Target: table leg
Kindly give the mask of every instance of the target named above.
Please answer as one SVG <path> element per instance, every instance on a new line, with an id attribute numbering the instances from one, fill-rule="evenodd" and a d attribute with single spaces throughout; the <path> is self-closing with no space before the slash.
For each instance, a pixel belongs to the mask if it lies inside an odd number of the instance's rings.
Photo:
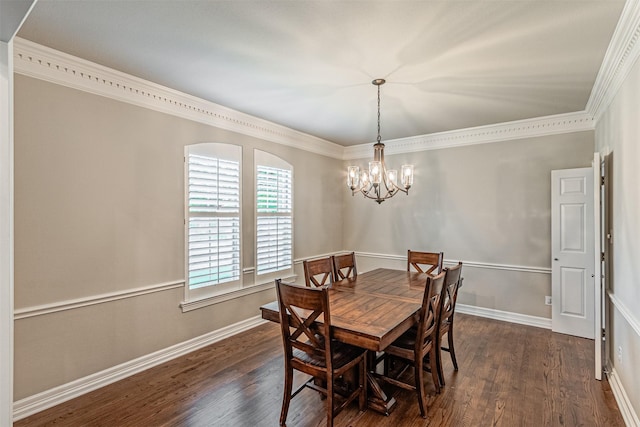
<path id="1" fill-rule="evenodd" d="M 367 372 L 368 396 L 368 407 L 387 416 L 394 410 L 397 402 L 393 396 L 389 396 L 385 393 L 377 379 L 371 372 Z M 370 371 L 375 371 L 376 368 L 375 363 L 376 356 L 375 352 L 369 351 L 368 354 L 368 364 Z"/>
<path id="2" fill-rule="evenodd" d="M 376 378 L 368 372 L 367 374 L 367 381 L 369 386 L 368 403 L 368 407 L 387 416 L 391 414 L 397 403 L 395 398 L 391 396 L 388 396 L 380 386 Z"/>

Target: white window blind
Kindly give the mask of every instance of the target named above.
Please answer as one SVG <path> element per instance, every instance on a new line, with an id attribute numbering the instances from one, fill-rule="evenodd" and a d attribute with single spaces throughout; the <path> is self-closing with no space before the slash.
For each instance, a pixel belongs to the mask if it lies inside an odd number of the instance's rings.
<path id="1" fill-rule="evenodd" d="M 241 176 L 240 159 L 241 152 L 234 155 L 220 146 L 229 144 L 200 144 L 188 147 L 187 168 L 188 189 L 187 193 L 188 219 L 187 246 L 188 244 L 187 265 L 188 276 L 187 281 L 188 291 L 196 291 L 215 285 L 226 283 L 239 283 L 241 277 L 240 232 L 240 180 Z"/>
<path id="2" fill-rule="evenodd" d="M 293 171 L 290 165 L 277 157 L 261 151 L 256 157 L 256 209 L 257 213 L 256 232 L 256 273 L 259 275 L 287 270 L 292 270 L 293 214 Z"/>

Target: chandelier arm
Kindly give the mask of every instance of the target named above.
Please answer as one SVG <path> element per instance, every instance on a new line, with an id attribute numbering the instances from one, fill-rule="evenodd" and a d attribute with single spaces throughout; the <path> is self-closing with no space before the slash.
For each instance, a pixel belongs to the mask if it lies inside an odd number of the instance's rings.
<path id="1" fill-rule="evenodd" d="M 399 186 L 392 181 L 391 180 L 391 184 L 393 188 L 394 192 L 400 191 L 406 194 L 408 194 L 408 188 L 406 188 L 406 189 Z"/>
<path id="2" fill-rule="evenodd" d="M 381 196 L 380 189 L 380 185 L 376 186 L 371 185 L 367 190 L 361 189 L 361 193 L 367 198 L 375 200 L 379 203 L 390 198 L 396 193 L 386 192 L 385 197 Z M 373 191 L 373 195 L 371 194 Z"/>
<path id="3" fill-rule="evenodd" d="M 366 189 L 362 189 L 361 192 L 365 197 L 370 199 L 375 200 L 379 203 L 383 201 L 390 197 L 387 194 L 385 197 L 381 197 L 380 194 L 380 185 L 376 186 L 372 184 L 370 184 L 369 188 L 365 190 Z M 373 195 L 371 194 L 373 191 Z"/>
<path id="4" fill-rule="evenodd" d="M 379 198 L 378 199 L 377 194 L 375 197 L 370 194 L 371 188 L 370 189 L 361 191 L 363 195 L 367 198 L 375 200 L 378 200 Z"/>

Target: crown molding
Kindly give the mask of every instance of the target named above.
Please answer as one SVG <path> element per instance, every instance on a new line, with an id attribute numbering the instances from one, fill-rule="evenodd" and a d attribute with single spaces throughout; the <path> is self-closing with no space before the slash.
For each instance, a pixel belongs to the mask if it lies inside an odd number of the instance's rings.
<path id="1" fill-rule="evenodd" d="M 624 7 L 599 71 L 586 107 L 585 111 L 591 114 L 597 122 L 608 107 L 640 55 L 640 45 L 638 41 L 640 34 L 640 0 L 627 0 Z"/>
<path id="2" fill-rule="evenodd" d="M 592 115 L 586 112 L 575 112 L 531 119 L 528 119 L 470 128 L 385 141 L 385 154 L 398 154 L 439 149 L 535 137 L 574 132 L 593 130 L 596 126 Z M 343 160 L 366 158 L 371 156 L 372 143 L 345 147 Z"/>
<path id="3" fill-rule="evenodd" d="M 370 157 L 372 143 L 344 147 L 332 142 L 307 134 L 201 99 L 83 59 L 16 37 L 14 44 L 14 69 L 17 73 L 172 115 L 333 158 L 345 160 Z M 399 154 L 455 147 L 590 130 L 596 128 L 593 114 L 583 111 L 442 132 L 385 141 L 387 154 Z"/>
<path id="4" fill-rule="evenodd" d="M 342 158 L 343 147 L 332 142 L 319 138 L 198 98 L 74 56 L 16 37 L 14 43 L 14 71 L 21 74 L 150 109 L 250 136 L 338 159 Z"/>

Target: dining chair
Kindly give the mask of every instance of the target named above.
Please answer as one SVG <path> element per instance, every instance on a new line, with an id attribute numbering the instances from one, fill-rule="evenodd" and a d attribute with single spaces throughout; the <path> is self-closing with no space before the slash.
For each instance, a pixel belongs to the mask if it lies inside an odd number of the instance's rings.
<path id="1" fill-rule="evenodd" d="M 357 276 L 357 270 L 356 263 L 355 254 L 356 253 L 352 252 L 348 254 L 338 255 L 333 255 L 334 277 L 336 281 L 343 280 L 348 278 L 352 278 Z"/>
<path id="2" fill-rule="evenodd" d="M 332 257 L 330 257 L 311 260 L 303 260 L 303 266 L 306 286 L 313 286 L 317 287 L 324 286 L 331 286 L 334 280 L 334 271 Z"/>
<path id="3" fill-rule="evenodd" d="M 284 346 L 285 376 L 284 394 L 279 426 L 285 425 L 290 402 L 303 388 L 308 387 L 322 393 L 326 398 L 327 426 L 333 426 L 333 418 L 358 396 L 359 399 L 359 410 L 364 411 L 367 400 L 367 389 L 365 384 L 366 368 L 366 350 L 334 340 L 331 331 L 331 320 L 328 289 L 324 287 L 316 288 L 299 286 L 283 282 L 279 278 L 275 281 L 279 310 L 279 316 Z M 359 366 L 357 386 L 353 385 L 345 398 L 335 392 L 335 380 L 355 367 Z M 294 369 L 311 376 L 309 380 L 305 382 L 292 393 L 293 377 Z"/>
<path id="4" fill-rule="evenodd" d="M 443 259 L 443 252 L 436 253 L 434 252 L 423 252 L 408 250 L 407 259 L 407 271 L 410 271 L 412 265 L 419 273 L 438 274 L 442 271 Z M 427 267 L 421 267 L 421 265 L 425 266 Z"/>
<path id="5" fill-rule="evenodd" d="M 456 303 L 458 290 L 461 285 L 463 278 L 461 277 L 462 267 L 462 262 L 459 262 L 456 266 L 444 268 L 445 276 L 445 281 L 443 289 L 441 314 L 438 338 L 437 367 L 441 386 L 445 385 L 444 376 L 442 366 L 442 359 L 441 350 L 449 352 L 455 371 L 459 371 L 455 353 L 454 342 L 454 335 L 453 331 L 454 317 Z M 442 347 L 442 337 L 447 333 L 448 343 L 448 347 Z"/>
<path id="6" fill-rule="evenodd" d="M 441 309 L 441 301 L 442 291 L 445 281 L 445 272 L 435 276 L 428 276 L 426 282 L 422 303 L 419 314 L 417 327 L 409 329 L 389 346 L 384 349 L 384 374 L 377 374 L 383 381 L 402 388 L 416 391 L 421 416 L 426 419 L 427 409 L 426 396 L 423 377 L 425 359 L 429 361 L 432 378 L 436 391 L 440 391 L 437 369 L 437 350 L 439 309 Z M 390 365 L 391 358 L 405 361 L 404 369 L 399 372 L 391 372 Z M 414 372 L 413 383 L 404 380 L 404 371 L 412 365 Z"/>

